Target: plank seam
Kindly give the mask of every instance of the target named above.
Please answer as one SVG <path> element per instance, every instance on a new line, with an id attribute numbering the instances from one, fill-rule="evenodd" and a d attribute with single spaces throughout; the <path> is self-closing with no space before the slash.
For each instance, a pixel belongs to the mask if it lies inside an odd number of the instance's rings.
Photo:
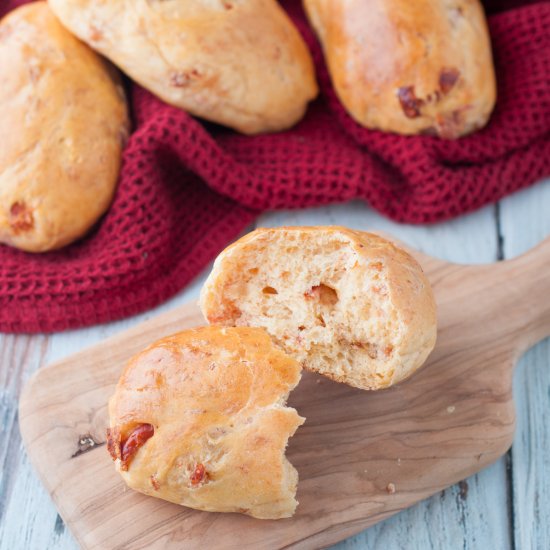
<path id="1" fill-rule="evenodd" d="M 510 546 L 511 550 L 517 550 L 515 535 L 515 519 L 514 500 L 513 477 L 513 458 L 511 448 L 506 452 L 506 486 L 507 508 Z M 501 202 L 496 202 L 494 209 L 496 234 L 497 250 L 496 258 L 498 262 L 505 260 L 505 238 L 503 232 L 501 214 Z"/>

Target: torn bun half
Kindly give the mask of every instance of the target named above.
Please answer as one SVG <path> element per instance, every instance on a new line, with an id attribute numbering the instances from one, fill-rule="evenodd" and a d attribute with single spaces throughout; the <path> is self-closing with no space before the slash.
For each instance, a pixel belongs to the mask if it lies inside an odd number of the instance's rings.
<path id="1" fill-rule="evenodd" d="M 220 254 L 201 293 L 201 309 L 210 323 L 228 326 L 253 326 L 265 328 L 279 346 L 302 363 L 305 368 L 358 388 L 374 390 L 388 387 L 408 377 L 423 364 L 435 345 L 436 335 L 436 308 L 431 287 L 419 264 L 406 252 L 382 237 L 341 227 L 285 227 L 273 229 L 259 229 L 242 238 Z"/>
<path id="2" fill-rule="evenodd" d="M 259 328 L 204 327 L 182 332 L 158 341 L 131 359 L 120 379 L 109 405 L 110 425 L 108 432 L 108 448 L 120 473 L 129 487 L 146 494 L 200 510 L 223 512 L 238 512 L 262 519 L 277 519 L 291 516 L 295 512 L 298 474 L 285 456 L 286 441 L 304 421 L 293 408 L 285 406 L 287 396 L 300 380 L 301 368 L 297 362 L 275 347 L 267 333 Z"/>

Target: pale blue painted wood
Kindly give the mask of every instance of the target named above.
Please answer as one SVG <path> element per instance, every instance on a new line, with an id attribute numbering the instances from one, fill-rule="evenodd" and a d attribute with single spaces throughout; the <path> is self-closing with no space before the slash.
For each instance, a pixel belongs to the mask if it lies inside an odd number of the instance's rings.
<path id="1" fill-rule="evenodd" d="M 525 354 L 518 366 L 514 380 L 514 391 L 517 413 L 517 430 L 512 452 L 513 533 L 516 549 L 521 550 L 550 550 L 550 423 L 548 419 L 550 415 L 550 340 L 547 339 Z M 525 191 L 503 201 L 501 207 L 501 221 L 504 254 L 508 258 L 523 253 L 550 235 L 550 179 L 533 190 Z M 550 303 L 550 295 L 539 297 Z"/>

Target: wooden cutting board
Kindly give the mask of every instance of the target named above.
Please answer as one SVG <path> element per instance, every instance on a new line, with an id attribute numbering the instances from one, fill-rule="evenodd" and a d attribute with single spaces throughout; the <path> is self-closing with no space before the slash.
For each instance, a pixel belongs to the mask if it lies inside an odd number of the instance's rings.
<path id="1" fill-rule="evenodd" d="M 39 371 L 26 386 L 20 401 L 20 428 L 29 456 L 67 524 L 84 548 L 120 549 L 317 548 L 337 542 L 453 484 L 492 463 L 512 445 L 515 417 L 512 395 L 512 375 L 515 362 L 528 347 L 550 334 L 550 238 L 527 254 L 512 261 L 483 266 L 459 266 L 417 254 L 435 289 L 440 324 L 437 345 L 425 367 L 409 380 L 389 390 L 367 393 L 306 373 L 288 402 L 308 419 L 291 440 L 287 455 L 299 472 L 298 509 L 294 518 L 276 521 L 262 521 L 239 515 L 199 512 L 141 495 L 125 488 L 104 448 L 107 419 L 106 403 L 128 358 L 156 339 L 185 328 L 204 324 L 197 305 L 188 305 L 147 322 L 91 348 Z"/>

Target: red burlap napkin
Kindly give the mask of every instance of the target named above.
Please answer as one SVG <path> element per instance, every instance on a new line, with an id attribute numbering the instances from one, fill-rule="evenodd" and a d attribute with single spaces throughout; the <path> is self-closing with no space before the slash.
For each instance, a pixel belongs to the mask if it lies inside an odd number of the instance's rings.
<path id="1" fill-rule="evenodd" d="M 322 93 L 300 124 L 288 132 L 255 137 L 240 136 L 229 130 L 195 120 L 183 112 L 166 105 L 135 85 L 131 91 L 135 129 L 126 149 L 118 192 L 110 211 L 87 238 L 63 250 L 42 255 L 31 255 L 0 245 L 0 330 L 6 332 L 56 331 L 118 319 L 153 307 L 182 289 L 216 254 L 264 209 L 299 208 L 360 198 L 387 216 L 400 222 L 429 223 L 444 220 L 473 210 L 528 185 L 550 173 L 550 2 L 487 1 L 490 25 L 498 80 L 498 104 L 488 127 L 474 135 L 452 142 L 426 137 L 403 137 L 362 129 L 348 117 L 336 99 L 318 45 L 305 20 L 298 0 L 283 2 L 304 35 L 315 57 Z M 0 16 L 24 1 L 0 1 Z"/>

